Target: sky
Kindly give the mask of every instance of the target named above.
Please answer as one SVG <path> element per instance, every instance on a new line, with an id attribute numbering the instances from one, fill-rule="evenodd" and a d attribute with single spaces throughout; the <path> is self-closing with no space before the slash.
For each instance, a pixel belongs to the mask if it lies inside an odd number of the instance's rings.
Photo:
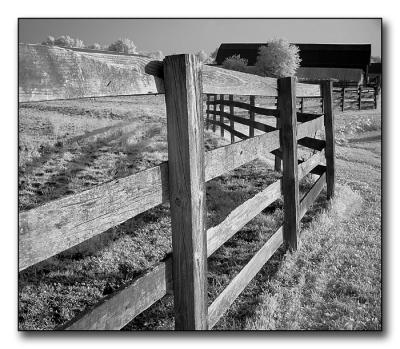
<path id="1" fill-rule="evenodd" d="M 96 42 L 103 44 L 108 44 L 120 38 L 126 37 L 132 40 L 139 51 L 155 51 L 160 50 L 166 55 L 180 53 L 193 53 L 203 50 L 210 53 L 222 43 L 237 42 L 264 42 L 276 38 L 283 38 L 293 43 L 336 43 L 371 44 L 371 56 L 381 56 L 381 20 L 372 18 L 366 19 L 265 19 L 139 19 L 89 19 L 75 18 L 73 19 L 19 19 L 19 42 L 28 43 L 39 43 L 45 40 L 49 34 L 55 37 L 66 35 L 83 40 L 87 45 Z"/>

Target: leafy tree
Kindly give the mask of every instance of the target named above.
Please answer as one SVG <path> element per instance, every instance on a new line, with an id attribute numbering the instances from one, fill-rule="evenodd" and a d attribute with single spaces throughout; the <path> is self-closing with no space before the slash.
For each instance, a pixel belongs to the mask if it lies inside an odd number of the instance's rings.
<path id="1" fill-rule="evenodd" d="M 54 46 L 55 40 L 53 36 L 48 36 L 46 40 L 42 42 L 42 45 Z"/>
<path id="2" fill-rule="evenodd" d="M 299 56 L 299 49 L 297 46 L 290 44 L 288 41 L 282 39 L 272 40 L 268 42 L 268 46 L 260 46 L 259 53 L 255 67 L 258 75 L 279 78 L 295 75 L 296 71 L 300 64 L 301 60 Z"/>
<path id="3" fill-rule="evenodd" d="M 88 46 L 89 49 L 98 50 L 102 50 L 102 46 L 98 43 L 94 43 Z"/>
<path id="4" fill-rule="evenodd" d="M 370 62 L 373 63 L 381 63 L 381 57 L 379 56 L 371 56 Z"/>
<path id="5" fill-rule="evenodd" d="M 135 44 L 130 39 L 126 38 L 122 38 L 109 45 L 108 49 L 109 51 L 113 51 L 125 53 L 137 53 Z"/>
<path id="6" fill-rule="evenodd" d="M 75 39 L 72 38 L 68 35 L 63 35 L 54 40 L 56 41 L 54 43 L 55 46 L 66 47 L 73 47 L 75 42 Z"/>
<path id="7" fill-rule="evenodd" d="M 223 67 L 227 69 L 243 72 L 246 72 L 248 68 L 248 60 L 240 57 L 240 54 L 237 54 L 230 57 L 226 58 L 222 64 Z"/>
<path id="8" fill-rule="evenodd" d="M 152 58 L 158 60 L 163 60 L 164 56 L 165 57 L 161 50 L 158 50 L 158 51 L 146 53 L 146 55 L 147 55 Z"/>

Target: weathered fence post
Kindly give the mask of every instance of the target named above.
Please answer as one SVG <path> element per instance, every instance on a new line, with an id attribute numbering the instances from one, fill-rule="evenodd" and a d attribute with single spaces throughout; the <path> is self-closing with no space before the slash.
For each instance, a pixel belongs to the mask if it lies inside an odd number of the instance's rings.
<path id="1" fill-rule="evenodd" d="M 213 97 L 213 112 L 214 110 L 213 116 L 213 120 L 214 122 L 212 128 L 212 130 L 215 134 L 216 130 L 216 108 L 217 110 L 216 97 L 217 95 L 214 94 Z"/>
<path id="2" fill-rule="evenodd" d="M 164 60 L 164 73 L 165 95 L 167 115 L 168 158 L 169 172 L 169 188 L 172 232 L 173 264 L 173 280 L 175 315 L 175 330 L 207 330 L 207 281 L 206 277 L 207 255 L 205 224 L 205 185 L 203 121 L 201 95 L 202 90 L 201 79 L 201 64 L 193 54 L 167 56 Z"/>
<path id="3" fill-rule="evenodd" d="M 334 116 L 332 102 L 332 81 L 328 80 L 321 83 L 324 106 L 325 114 L 324 112 L 325 134 L 326 146 L 325 151 L 326 161 L 326 165 L 327 195 L 328 200 L 333 197 L 335 189 L 335 133 Z"/>
<path id="4" fill-rule="evenodd" d="M 231 115 L 234 115 L 234 110 L 233 99 L 233 95 L 229 95 L 230 107 L 230 111 L 229 111 Z M 235 141 L 235 137 L 233 133 L 231 131 L 231 143 L 234 143 Z M 230 126 L 233 131 L 234 129 L 234 122 L 231 118 L 230 122 Z"/>
<path id="5" fill-rule="evenodd" d="M 206 99 L 206 128 L 208 131 L 210 123 L 209 121 L 210 119 L 210 111 L 209 113 L 210 107 L 210 96 L 211 95 L 207 94 Z"/>
<path id="6" fill-rule="evenodd" d="M 220 113 L 220 132 L 222 139 L 224 136 L 224 126 L 223 128 L 224 122 L 224 113 L 225 109 L 224 104 L 224 96 L 222 93 L 220 96 L 220 107 L 219 105 Z"/>
<path id="7" fill-rule="evenodd" d="M 361 84 L 358 88 L 358 109 L 361 110 L 361 101 L 362 89 Z"/>
<path id="8" fill-rule="evenodd" d="M 249 126 L 249 137 L 254 137 L 254 128 L 253 124 Z M 249 119 L 254 122 L 255 118 L 255 114 L 253 110 L 250 110 L 249 113 Z M 250 95 L 250 106 L 253 107 L 255 106 L 255 97 L 254 95 Z"/>
<path id="9" fill-rule="evenodd" d="M 299 197 L 298 167 L 297 152 L 297 125 L 296 102 L 296 79 L 292 77 L 278 79 L 278 99 L 280 122 L 280 140 L 283 158 L 283 171 L 282 188 L 284 200 L 284 213 L 283 238 L 289 249 L 294 250 L 298 249 L 298 235 Z"/>

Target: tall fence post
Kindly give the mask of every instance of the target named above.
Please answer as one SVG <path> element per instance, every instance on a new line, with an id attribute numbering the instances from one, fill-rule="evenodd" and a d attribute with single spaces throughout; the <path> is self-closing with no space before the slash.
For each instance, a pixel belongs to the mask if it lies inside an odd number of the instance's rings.
<path id="1" fill-rule="evenodd" d="M 213 116 L 213 120 L 214 122 L 212 128 L 212 130 L 215 134 L 216 130 L 216 108 L 217 110 L 216 97 L 217 95 L 214 94 L 213 97 L 213 112 L 214 110 Z"/>
<path id="2" fill-rule="evenodd" d="M 332 81 L 328 80 L 321 83 L 324 106 L 325 114 L 324 112 L 325 134 L 326 146 L 325 150 L 326 162 L 326 169 L 327 173 L 326 177 L 327 183 L 327 198 L 329 199 L 333 197 L 335 189 L 335 132 L 334 117 L 332 101 Z"/>
<path id="3" fill-rule="evenodd" d="M 223 128 L 224 122 L 224 113 L 225 109 L 224 104 L 224 96 L 222 93 L 220 96 L 220 107 L 219 105 L 220 113 L 220 134 L 223 139 L 224 135 L 224 126 Z"/>
<path id="4" fill-rule="evenodd" d="M 278 172 L 281 171 L 282 167 L 282 161 L 280 157 L 279 156 L 275 156 L 274 166 L 274 170 Z M 280 125 L 280 116 L 276 118 L 276 129 L 280 130 L 279 133 L 280 134 L 281 134 Z M 279 106 L 279 96 L 276 100 L 276 106 L 278 110 L 280 109 Z M 282 150 L 281 146 L 280 149 L 281 150 Z"/>
<path id="5" fill-rule="evenodd" d="M 360 85 L 358 88 L 358 109 L 361 110 L 361 100 L 362 92 L 362 88 Z"/>
<path id="6" fill-rule="evenodd" d="M 282 188 L 284 200 L 284 213 L 283 236 L 285 242 L 291 251 L 298 249 L 298 236 L 299 198 L 298 166 L 297 153 L 297 125 L 296 102 L 296 79 L 292 77 L 278 79 L 278 99 L 280 122 L 280 140 L 283 158 L 283 171 Z"/>
<path id="7" fill-rule="evenodd" d="M 249 127 L 249 137 L 254 137 L 254 127 L 252 123 Z M 249 119 L 254 122 L 255 118 L 255 114 L 253 110 L 250 110 L 249 113 Z M 255 97 L 254 95 L 250 95 L 250 106 L 253 107 L 255 106 Z"/>
<path id="8" fill-rule="evenodd" d="M 172 233 L 173 269 L 173 278 L 175 317 L 175 330 L 207 330 L 207 285 L 206 270 L 207 266 L 205 220 L 205 179 L 203 122 L 201 94 L 202 90 L 201 79 L 201 66 L 194 54 L 167 56 L 164 60 L 164 78 L 167 121 L 168 154 L 169 176 L 169 189 Z"/>
<path id="9" fill-rule="evenodd" d="M 232 116 L 234 115 L 233 97 L 233 95 L 229 95 L 230 107 L 230 111 L 229 111 Z M 233 133 L 231 131 L 231 143 L 234 143 L 235 141 L 235 137 Z M 233 131 L 234 129 L 234 122 L 231 118 L 230 122 L 230 126 Z"/>
<path id="10" fill-rule="evenodd" d="M 209 121 L 210 119 L 210 111 L 209 113 L 210 107 L 210 96 L 208 93 L 206 96 L 206 128 L 208 131 L 210 123 Z"/>

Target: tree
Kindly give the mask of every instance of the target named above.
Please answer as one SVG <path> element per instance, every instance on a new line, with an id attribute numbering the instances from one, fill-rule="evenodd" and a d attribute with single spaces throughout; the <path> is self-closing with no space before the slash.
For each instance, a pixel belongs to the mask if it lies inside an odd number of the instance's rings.
<path id="1" fill-rule="evenodd" d="M 246 72 L 248 68 L 247 63 L 248 65 L 248 60 L 240 57 L 240 54 L 236 55 L 234 55 L 230 57 L 226 58 L 222 64 L 223 67 L 227 69 L 243 72 Z"/>
<path id="2" fill-rule="evenodd" d="M 381 63 L 381 57 L 379 56 L 371 56 L 370 62 L 373 63 Z"/>
<path id="3" fill-rule="evenodd" d="M 301 60 L 299 56 L 299 49 L 297 46 L 290 44 L 288 41 L 282 39 L 272 40 L 267 43 L 268 46 L 261 46 L 257 57 L 256 70 L 258 75 L 278 78 L 296 75 L 296 71 L 300 64 Z"/>
<path id="4" fill-rule="evenodd" d="M 42 42 L 42 45 L 54 46 L 55 40 L 53 36 L 48 36 L 46 40 Z"/>
<path id="5" fill-rule="evenodd" d="M 164 56 L 165 57 L 161 50 L 153 52 L 151 52 L 145 54 L 152 58 L 158 60 L 163 60 Z"/>
<path id="6" fill-rule="evenodd" d="M 137 52 L 135 44 L 130 39 L 126 38 L 122 38 L 109 45 L 108 49 L 109 51 L 113 51 L 125 53 L 130 53 L 132 54 Z"/>
<path id="7" fill-rule="evenodd" d="M 68 35 L 65 36 L 63 35 L 54 40 L 56 41 L 54 43 L 55 46 L 66 47 L 73 47 L 75 42 L 75 39 L 72 38 Z"/>
<path id="8" fill-rule="evenodd" d="M 88 46 L 89 49 L 97 50 L 101 50 L 102 48 L 102 46 L 98 43 L 94 43 Z"/>

